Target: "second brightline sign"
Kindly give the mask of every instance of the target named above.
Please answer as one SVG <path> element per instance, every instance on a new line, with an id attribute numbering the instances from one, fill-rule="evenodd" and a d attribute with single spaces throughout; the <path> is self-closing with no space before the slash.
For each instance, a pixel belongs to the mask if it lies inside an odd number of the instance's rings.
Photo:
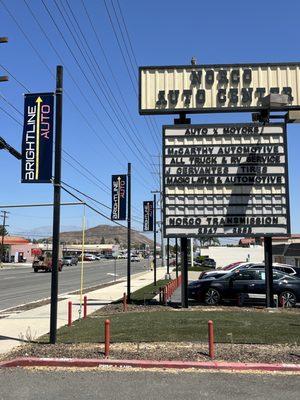
<path id="1" fill-rule="evenodd" d="M 289 217 L 288 185 L 286 145 L 286 134 L 284 124 L 271 124 L 264 126 L 256 124 L 226 124 L 222 125 L 198 125 L 164 126 L 164 224 L 166 237 L 174 237 L 206 235 L 211 236 L 248 236 L 281 235 L 288 234 L 290 230 Z"/>

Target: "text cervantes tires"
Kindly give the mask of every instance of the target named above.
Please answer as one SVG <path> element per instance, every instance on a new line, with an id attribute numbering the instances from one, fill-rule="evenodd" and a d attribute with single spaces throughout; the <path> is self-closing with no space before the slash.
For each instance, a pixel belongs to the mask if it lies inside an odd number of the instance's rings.
<path id="1" fill-rule="evenodd" d="M 205 295 L 205 299 L 204 297 L 205 304 L 210 305 L 215 305 L 219 304 L 220 300 L 221 300 L 221 296 L 218 290 L 213 288 L 209 288 L 206 292 Z"/>
<path id="2" fill-rule="evenodd" d="M 285 291 L 281 293 L 279 297 L 280 305 L 282 305 L 284 307 L 289 307 L 287 308 L 295 307 L 297 301 L 296 297 L 294 293 L 290 291 Z"/>

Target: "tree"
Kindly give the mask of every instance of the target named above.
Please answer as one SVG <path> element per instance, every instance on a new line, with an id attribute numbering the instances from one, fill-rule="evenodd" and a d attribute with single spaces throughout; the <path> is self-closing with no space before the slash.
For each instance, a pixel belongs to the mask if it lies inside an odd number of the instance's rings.
<path id="1" fill-rule="evenodd" d="M 105 244 L 105 240 L 104 236 L 102 236 L 100 244 Z"/>
<path id="2" fill-rule="evenodd" d="M 8 232 L 6 228 L 5 229 L 5 226 L 3 230 L 3 225 L 0 225 L 0 235 L 1 237 L 4 236 L 8 235 Z"/>
<path id="3" fill-rule="evenodd" d="M 119 238 L 117 237 L 114 238 L 115 244 L 120 244 Z"/>

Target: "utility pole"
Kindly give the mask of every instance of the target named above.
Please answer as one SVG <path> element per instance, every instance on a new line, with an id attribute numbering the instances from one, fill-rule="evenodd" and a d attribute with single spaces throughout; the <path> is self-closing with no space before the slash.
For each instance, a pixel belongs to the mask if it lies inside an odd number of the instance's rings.
<path id="1" fill-rule="evenodd" d="M 127 213 L 127 224 L 128 222 L 127 231 L 127 303 L 131 303 L 131 163 L 128 163 L 127 181 L 128 189 L 128 201 L 127 208 L 128 206 Z"/>
<path id="2" fill-rule="evenodd" d="M 7 43 L 8 43 L 8 38 L 6 37 L 0 37 L 0 44 Z M 0 82 L 5 82 L 9 80 L 8 76 L 0 76 Z"/>
<path id="3" fill-rule="evenodd" d="M 51 297 L 50 320 L 50 343 L 55 345 L 56 341 L 57 321 L 58 286 L 58 269 L 59 257 L 60 235 L 60 223 L 61 189 L 61 170 L 62 148 L 62 108 L 63 86 L 63 66 L 57 66 L 56 77 L 56 90 L 55 95 L 56 99 L 55 118 L 55 161 L 54 184 L 54 196 L 53 219 L 53 229 L 52 252 L 52 263 L 51 286 Z"/>
<path id="4" fill-rule="evenodd" d="M 6 224 L 6 220 L 8 217 L 9 212 L 5 211 L 1 211 L 1 216 L 3 220 L 2 227 L 2 233 L 1 244 L 1 248 L 0 265 L 4 260 L 4 244 L 5 230 L 7 225 Z"/>

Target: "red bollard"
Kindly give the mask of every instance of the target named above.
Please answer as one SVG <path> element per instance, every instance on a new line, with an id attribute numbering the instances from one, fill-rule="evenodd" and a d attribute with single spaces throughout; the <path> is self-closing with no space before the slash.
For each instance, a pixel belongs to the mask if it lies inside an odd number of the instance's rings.
<path id="1" fill-rule="evenodd" d="M 164 302 L 166 306 L 167 304 L 167 287 L 164 287 Z"/>
<path id="2" fill-rule="evenodd" d="M 209 348 L 209 357 L 212 359 L 214 359 L 215 355 L 214 346 L 214 331 L 213 322 L 214 321 L 210 320 L 208 322 L 208 330 Z"/>
<path id="3" fill-rule="evenodd" d="M 87 316 L 87 296 L 84 296 L 83 309 L 83 318 L 85 319 Z"/>
<path id="4" fill-rule="evenodd" d="M 127 310 L 127 298 L 126 293 L 123 293 L 123 312 L 126 312 Z"/>
<path id="5" fill-rule="evenodd" d="M 107 358 L 109 357 L 110 345 L 110 320 L 106 319 L 108 320 L 105 320 L 105 358 Z"/>
<path id="6" fill-rule="evenodd" d="M 72 301 L 69 301 L 68 304 L 68 326 L 70 327 L 72 324 Z"/>

